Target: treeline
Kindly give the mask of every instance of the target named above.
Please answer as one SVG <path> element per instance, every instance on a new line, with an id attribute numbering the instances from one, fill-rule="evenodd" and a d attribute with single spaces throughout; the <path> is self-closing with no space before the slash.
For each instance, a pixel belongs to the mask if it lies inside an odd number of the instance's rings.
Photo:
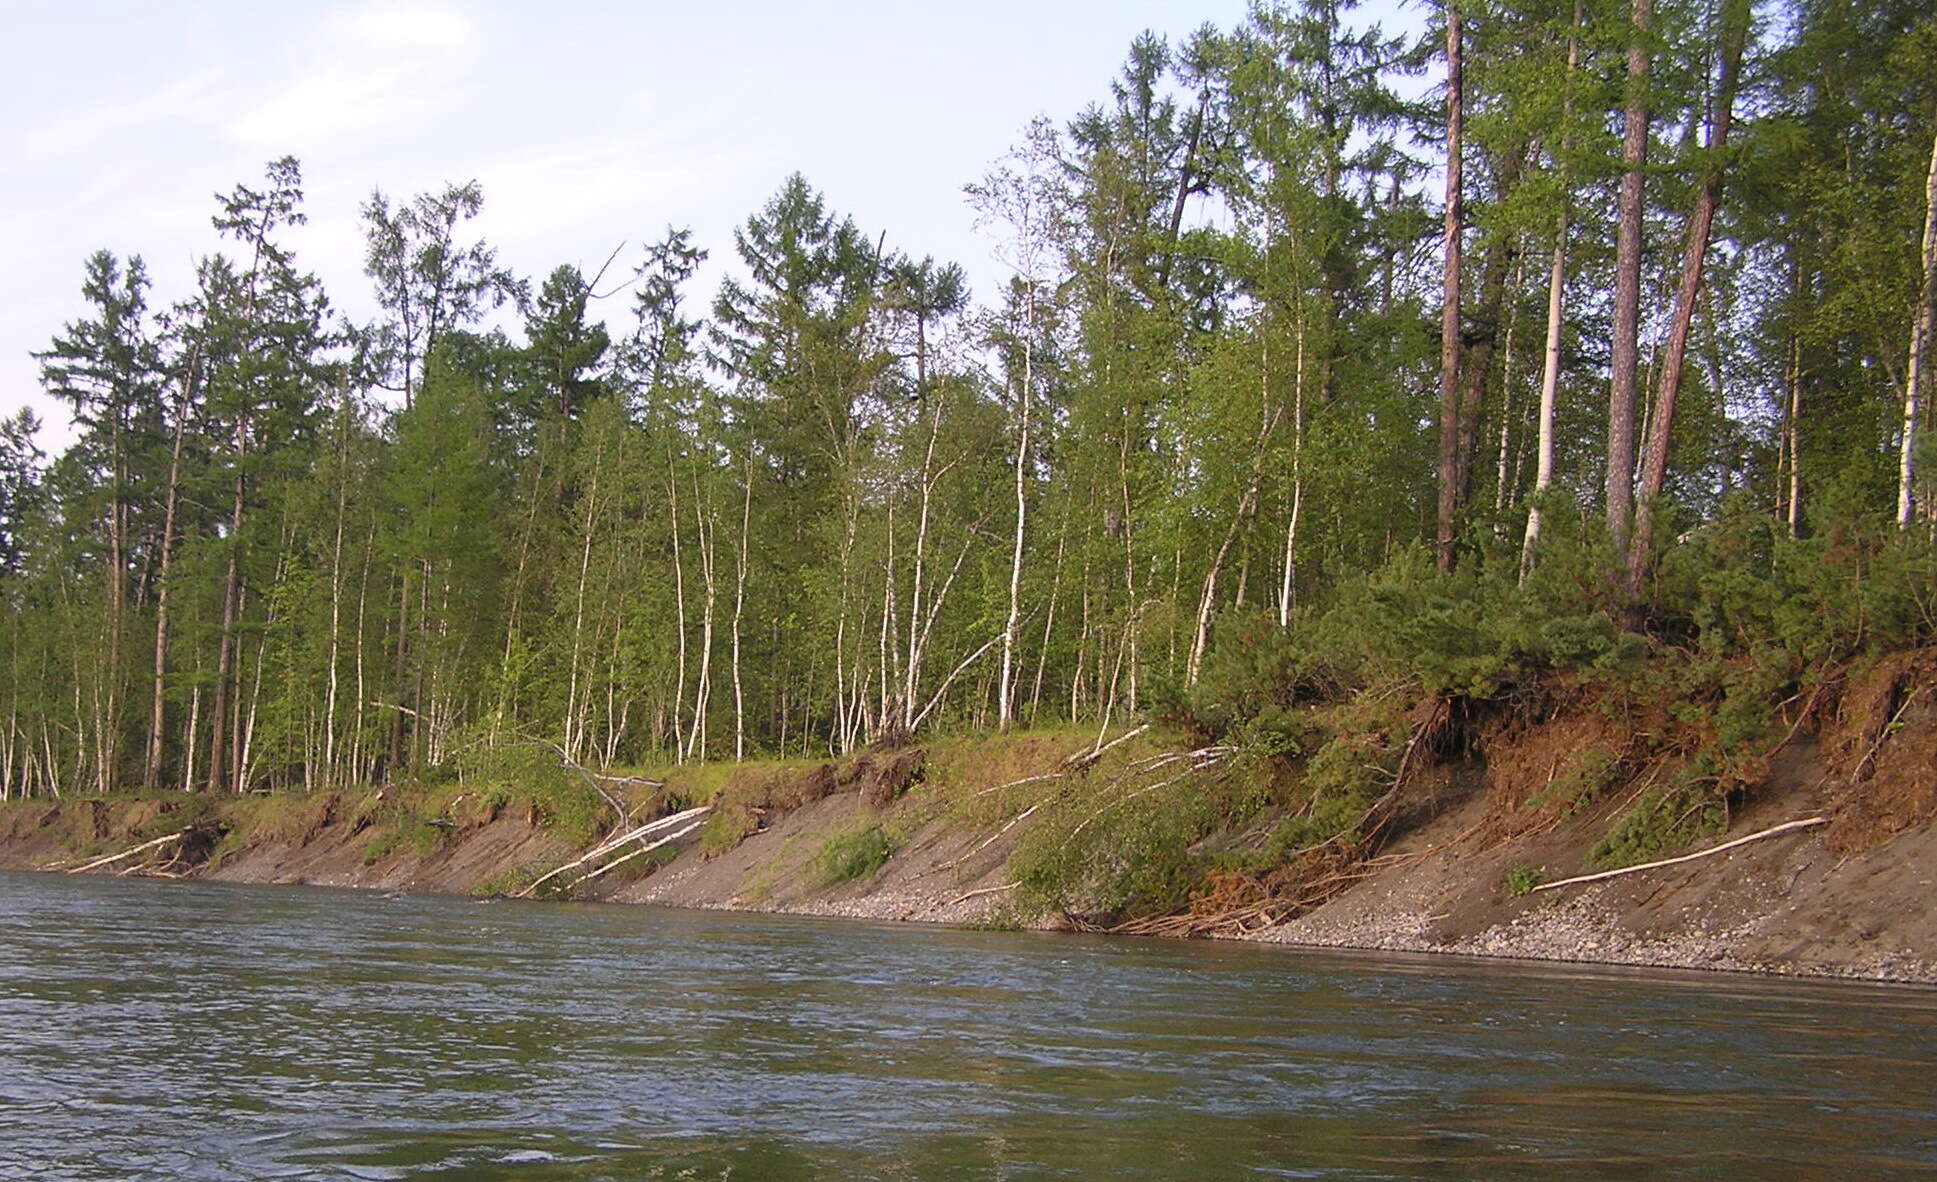
<path id="1" fill-rule="evenodd" d="M 887 244 L 794 175 L 735 233 L 736 277 L 703 309 L 690 290 L 705 252 L 682 230 L 592 276 L 566 265 L 532 284 L 466 231 L 483 198 L 475 183 L 361 209 L 378 319 L 347 323 L 287 246 L 304 208 L 295 160 L 220 198 L 213 224 L 224 240 L 178 305 L 153 308 L 146 266 L 102 252 L 85 262 L 86 313 L 38 353 L 45 387 L 72 409 L 79 438 L 49 461 L 25 411 L 0 431 L 0 592 L 7 604 L 0 709 L 0 788 L 8 795 L 122 788 L 327 786 L 423 774 L 504 743 L 541 743 L 585 765 L 845 750 L 930 729 L 1119 720 L 1198 680 L 1220 618 L 1292 629 L 1369 572 L 1418 557 L 1511 587 L 1565 546 L 1582 595 L 1631 629 L 1691 627 L 1658 592 L 1660 564 L 1723 515 L 1767 521 L 1776 535 L 1925 533 L 1931 520 L 1930 447 L 1919 433 L 1937 265 L 1937 18 L 1917 0 L 1449 0 L 1417 44 L 1347 20 L 1345 3 L 1261 4 L 1239 29 L 1138 39 L 1106 97 L 1062 126 L 1041 121 L 968 192 L 1011 276 L 977 305 L 958 267 Z M 608 297 L 632 302 L 614 329 L 593 314 Z"/>

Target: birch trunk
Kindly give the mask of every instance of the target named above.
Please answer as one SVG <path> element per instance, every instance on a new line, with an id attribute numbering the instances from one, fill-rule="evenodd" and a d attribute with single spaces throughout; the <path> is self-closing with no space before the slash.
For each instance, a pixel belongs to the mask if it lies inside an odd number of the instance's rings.
<path id="1" fill-rule="evenodd" d="M 1922 388 L 1929 363 L 1930 344 L 1934 332 L 1933 317 L 1937 315 L 1937 140 L 1934 139 L 1926 185 L 1926 213 L 1922 239 L 1922 274 L 1918 306 L 1915 313 L 1906 376 L 1897 515 L 1899 527 L 1906 530 L 1917 515 L 1915 457 L 1922 406 Z"/>
<path id="2" fill-rule="evenodd" d="M 745 731 L 744 702 L 741 667 L 742 620 L 748 569 L 748 548 L 750 539 L 751 469 L 749 464 L 744 482 L 742 528 L 736 558 L 736 584 L 732 631 L 732 678 L 735 708 L 735 758 L 742 761 L 745 757 Z"/>
<path id="3" fill-rule="evenodd" d="M 695 472 L 694 482 L 697 540 L 703 585 L 700 664 L 695 695 L 693 723 L 688 735 L 687 759 L 704 758 L 711 683 L 710 678 L 714 618 L 717 595 L 712 534 L 708 527 L 703 495 Z"/>
<path id="4" fill-rule="evenodd" d="M 1306 332 L 1302 311 L 1295 324 L 1293 427 L 1293 477 L 1292 502 L 1288 521 L 1279 602 L 1279 623 L 1281 628 L 1288 627 L 1297 592 L 1297 543 L 1303 505 L 1302 455 L 1305 432 L 1305 388 Z"/>
<path id="5" fill-rule="evenodd" d="M 671 715 L 674 737 L 675 763 L 683 763 L 685 759 L 685 726 L 683 717 L 687 664 L 687 620 L 678 500 L 678 479 L 673 457 L 668 453 L 668 501 L 674 573 L 677 642 L 676 672 Z"/>
<path id="6" fill-rule="evenodd" d="M 1030 414 L 1033 389 L 1033 364 L 1036 298 L 1034 282 L 1030 279 L 1026 298 L 1022 388 L 1019 403 L 1019 430 L 1014 483 L 1016 513 L 1009 584 L 1009 600 L 1002 640 L 1002 653 L 998 686 L 998 729 L 1007 731 L 1014 721 L 1015 661 L 1020 618 L 1020 583 L 1022 574 L 1027 511 L 1026 478 L 1030 441 Z M 1179 216 L 1182 202 L 1180 189 Z"/>
<path id="7" fill-rule="evenodd" d="M 1560 140 L 1559 165 L 1561 188 L 1549 282 L 1546 330 L 1537 432 L 1538 440 L 1535 477 L 1521 559 L 1519 581 L 1523 585 L 1531 572 L 1535 548 L 1542 529 L 1543 495 L 1551 485 L 1554 465 L 1554 422 L 1564 320 L 1564 300 L 1566 245 L 1571 210 L 1570 159 L 1573 110 L 1573 82 L 1579 62 L 1579 38 L 1577 32 L 1582 20 L 1582 4 L 1576 0 L 1567 57 L 1567 88 L 1563 98 L 1563 132 Z"/>

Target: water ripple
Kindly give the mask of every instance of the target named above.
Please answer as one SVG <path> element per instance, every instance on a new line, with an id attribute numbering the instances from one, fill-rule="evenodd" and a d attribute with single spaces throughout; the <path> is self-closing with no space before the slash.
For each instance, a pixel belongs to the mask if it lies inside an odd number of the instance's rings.
<path id="1" fill-rule="evenodd" d="M 1937 993 L 1911 989 L 1297 953 L 1279 950 L 969 932 L 634 908 L 481 904 L 443 898 L 0 875 L 0 1179 L 407 1179 L 1179 1177 L 1306 1178 L 1860 1176 L 1937 1171 Z"/>

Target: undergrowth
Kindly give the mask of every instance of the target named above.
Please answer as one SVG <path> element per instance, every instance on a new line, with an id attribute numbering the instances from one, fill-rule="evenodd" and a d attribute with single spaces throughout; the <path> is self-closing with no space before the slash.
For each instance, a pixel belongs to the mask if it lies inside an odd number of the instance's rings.
<path id="1" fill-rule="evenodd" d="M 1616 869 L 1674 855 L 1697 840 L 1723 831 L 1728 813 L 1723 800 L 1699 788 L 1685 787 L 1648 790 L 1625 812 L 1589 854 L 1589 862 L 1595 869 Z"/>
<path id="2" fill-rule="evenodd" d="M 830 837 L 812 859 L 812 874 L 817 885 L 825 888 L 873 876 L 886 862 L 893 852 L 889 837 L 880 825 L 869 825 Z"/>

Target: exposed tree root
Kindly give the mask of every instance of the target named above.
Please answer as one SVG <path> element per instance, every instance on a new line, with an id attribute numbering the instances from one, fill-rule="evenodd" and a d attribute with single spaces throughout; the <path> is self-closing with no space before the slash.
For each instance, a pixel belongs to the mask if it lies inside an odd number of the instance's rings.
<path id="1" fill-rule="evenodd" d="M 1384 867 L 1413 859 L 1420 854 L 1374 856 L 1399 812 L 1406 788 L 1426 759 L 1444 746 L 1453 729 L 1453 704 L 1443 696 L 1432 698 L 1423 717 L 1413 726 L 1388 789 L 1363 812 L 1356 822 L 1331 838 L 1290 854 L 1284 867 L 1260 879 L 1245 875 L 1229 875 L 1209 892 L 1193 899 L 1189 909 L 1166 915 L 1142 917 L 1094 929 L 1123 934 L 1193 937 L 1253 934 L 1315 908 Z M 1217 754 L 1214 759 L 1193 766 L 1207 766 L 1231 749 L 1204 749 Z"/>

